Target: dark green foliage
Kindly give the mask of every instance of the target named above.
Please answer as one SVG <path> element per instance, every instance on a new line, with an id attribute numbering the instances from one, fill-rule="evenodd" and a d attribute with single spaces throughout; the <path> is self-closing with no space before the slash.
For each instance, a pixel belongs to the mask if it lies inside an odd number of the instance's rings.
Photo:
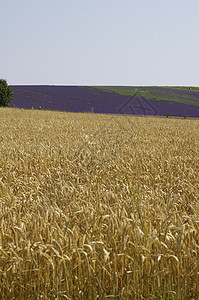
<path id="1" fill-rule="evenodd" d="M 13 99 L 13 91 L 11 87 L 9 86 L 8 85 L 6 80 L 2 79 L 0 79 L 0 106 L 10 106 L 9 104 Z"/>

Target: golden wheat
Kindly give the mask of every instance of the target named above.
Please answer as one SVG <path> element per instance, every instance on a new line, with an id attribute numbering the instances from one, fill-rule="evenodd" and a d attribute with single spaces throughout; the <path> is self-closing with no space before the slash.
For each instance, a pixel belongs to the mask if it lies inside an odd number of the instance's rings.
<path id="1" fill-rule="evenodd" d="M 192 120 L 89 114 L 81 114 L 0 108 L 0 283 L 0 299 L 188 299 L 199 299 L 199 137 L 199 121 Z"/>

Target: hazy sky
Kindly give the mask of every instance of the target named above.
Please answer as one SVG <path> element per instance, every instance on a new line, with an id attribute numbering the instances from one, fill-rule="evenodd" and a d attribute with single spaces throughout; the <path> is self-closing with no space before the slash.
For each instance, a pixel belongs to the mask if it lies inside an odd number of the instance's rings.
<path id="1" fill-rule="evenodd" d="M 9 84 L 44 84 L 67 85 L 178 85 L 199 86 L 199 0 L 55 0 L 0 0 L 0 27 L 1 31 L 0 52 L 0 78 L 7 79 Z"/>

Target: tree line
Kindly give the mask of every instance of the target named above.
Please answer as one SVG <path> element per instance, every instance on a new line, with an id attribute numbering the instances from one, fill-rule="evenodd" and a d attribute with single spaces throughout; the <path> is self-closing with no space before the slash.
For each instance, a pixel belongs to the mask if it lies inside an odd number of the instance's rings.
<path id="1" fill-rule="evenodd" d="M 10 106 L 10 103 L 13 99 L 13 91 L 11 87 L 11 85 L 10 87 L 5 79 L 0 79 L 0 106 L 3 107 L 1 106 L 7 107 L 5 106 Z"/>

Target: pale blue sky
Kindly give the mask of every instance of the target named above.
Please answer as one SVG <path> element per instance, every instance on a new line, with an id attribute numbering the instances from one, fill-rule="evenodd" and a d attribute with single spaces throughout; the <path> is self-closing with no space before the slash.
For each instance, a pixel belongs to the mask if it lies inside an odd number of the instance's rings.
<path id="1" fill-rule="evenodd" d="M 6 78 L 9 84 L 43 84 L 68 85 L 176 85 L 199 86 L 199 0 L 69 0 L 0 0 L 0 25 L 1 31 L 0 54 L 0 78 Z"/>

